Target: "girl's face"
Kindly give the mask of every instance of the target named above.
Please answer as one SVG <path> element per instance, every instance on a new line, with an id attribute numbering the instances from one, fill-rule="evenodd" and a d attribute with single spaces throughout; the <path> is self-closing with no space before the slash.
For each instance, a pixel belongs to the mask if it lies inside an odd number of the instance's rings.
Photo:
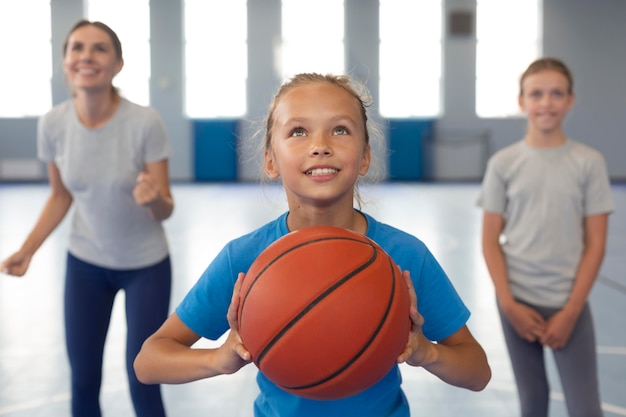
<path id="1" fill-rule="evenodd" d="M 361 113 L 360 102 L 341 87 L 325 82 L 315 82 L 294 87 L 280 98 L 274 110 L 274 122 L 271 128 L 271 148 L 265 152 L 264 167 L 267 174 L 272 180 L 281 177 L 291 207 L 307 204 L 317 206 L 325 206 L 339 202 L 352 207 L 355 184 L 359 176 L 367 173 L 371 158 L 369 146 L 365 142 L 365 128 Z"/>
<path id="2" fill-rule="evenodd" d="M 574 104 L 574 96 L 569 91 L 570 86 L 567 77 L 556 70 L 545 70 L 528 75 L 522 82 L 522 93 L 519 98 L 519 104 L 521 109 L 527 116 L 530 129 L 546 134 L 557 132 L 561 130 L 562 126 L 562 122 L 568 112 Z"/>
<path id="3" fill-rule="evenodd" d="M 117 57 L 115 49 L 109 36 L 106 32 L 92 25 L 88 25 L 78 28 L 69 35 L 63 63 L 64 71 L 69 83 L 74 89 L 93 90 L 110 89 L 114 78 L 122 68 L 124 61 Z"/>

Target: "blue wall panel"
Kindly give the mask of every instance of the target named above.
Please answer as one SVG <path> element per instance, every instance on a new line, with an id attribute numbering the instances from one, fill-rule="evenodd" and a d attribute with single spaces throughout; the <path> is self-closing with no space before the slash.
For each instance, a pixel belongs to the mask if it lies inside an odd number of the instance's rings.
<path id="1" fill-rule="evenodd" d="M 392 181 L 415 181 L 422 180 L 424 176 L 423 146 L 425 141 L 429 140 L 432 136 L 434 127 L 434 120 L 430 119 L 389 119 L 388 124 L 387 135 L 389 147 L 389 179 Z"/>
<path id="2" fill-rule="evenodd" d="M 192 126 L 194 141 L 194 176 L 197 181 L 237 181 L 237 144 L 238 120 L 222 119 L 218 120 L 192 120 Z"/>

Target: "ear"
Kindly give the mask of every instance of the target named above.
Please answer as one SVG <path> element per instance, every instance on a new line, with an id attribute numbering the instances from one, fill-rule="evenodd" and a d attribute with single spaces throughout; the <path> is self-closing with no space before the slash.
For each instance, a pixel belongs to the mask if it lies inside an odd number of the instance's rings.
<path id="1" fill-rule="evenodd" d="M 369 145 L 369 144 L 364 148 L 361 164 L 359 171 L 360 176 L 364 176 L 369 170 L 370 165 L 371 163 L 371 149 Z"/>
<path id="2" fill-rule="evenodd" d="M 119 59 L 117 65 L 116 63 L 115 72 L 114 76 L 116 76 L 122 69 L 124 65 L 124 61 L 123 59 Z"/>
<path id="3" fill-rule="evenodd" d="M 272 180 L 277 179 L 280 175 L 272 150 L 265 150 L 264 155 L 263 167 L 264 171 L 268 177 Z"/>
<path id="4" fill-rule="evenodd" d="M 568 111 L 570 111 L 574 105 L 576 100 L 574 93 L 571 93 L 570 96 L 568 107 Z"/>

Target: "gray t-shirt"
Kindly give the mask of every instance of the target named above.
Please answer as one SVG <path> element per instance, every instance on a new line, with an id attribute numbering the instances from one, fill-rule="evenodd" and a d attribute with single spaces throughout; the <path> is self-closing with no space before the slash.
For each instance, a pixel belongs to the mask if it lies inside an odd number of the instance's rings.
<path id="1" fill-rule="evenodd" d="M 571 291 L 584 247 L 584 217 L 613 212 L 614 204 L 605 162 L 603 156 L 593 148 L 569 139 L 565 144 L 554 148 L 533 148 L 521 141 L 511 145 L 495 153 L 489 160 L 477 204 L 486 211 L 502 214 L 505 222 L 501 239 L 511 290 L 515 297 L 536 305 L 558 308 L 565 304 Z"/>
<path id="2" fill-rule="evenodd" d="M 110 120 L 102 127 L 91 129 L 81 124 L 76 113 L 73 100 L 68 100 L 56 106 L 38 121 L 38 155 L 41 160 L 55 163 L 59 169 L 63 183 L 73 197 L 74 211 L 68 250 L 76 257 L 92 264 L 113 269 L 135 269 L 155 264 L 167 256 L 168 246 L 162 224 L 149 216 L 147 208 L 137 205 L 132 194 L 138 174 L 144 170 L 145 164 L 167 159 L 171 151 L 163 124 L 157 112 L 150 108 L 137 105 L 123 98 L 116 112 Z"/>

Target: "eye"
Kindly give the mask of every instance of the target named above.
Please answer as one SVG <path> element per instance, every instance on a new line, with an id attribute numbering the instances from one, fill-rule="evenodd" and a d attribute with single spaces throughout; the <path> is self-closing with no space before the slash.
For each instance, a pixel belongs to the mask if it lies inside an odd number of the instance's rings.
<path id="1" fill-rule="evenodd" d="M 560 90 L 556 90 L 552 92 L 552 96 L 556 98 L 562 98 L 567 94 L 564 91 Z"/>
<path id="2" fill-rule="evenodd" d="M 291 136 L 297 137 L 306 136 L 306 133 L 304 129 L 300 127 L 295 127 L 297 128 L 292 129 L 290 133 L 290 137 Z"/>
<path id="3" fill-rule="evenodd" d="M 335 128 L 334 127 L 333 134 L 336 135 L 345 135 L 349 134 L 348 130 L 344 127 L 343 126 L 339 126 Z"/>
<path id="4" fill-rule="evenodd" d="M 534 90 L 536 91 L 531 91 L 529 94 L 530 97 L 534 99 L 538 99 L 542 97 L 542 95 L 543 95 L 541 91 L 538 91 Z"/>
<path id="5" fill-rule="evenodd" d="M 75 43 L 71 46 L 71 50 L 74 51 L 78 51 L 82 50 L 82 44 L 76 43 Z"/>

